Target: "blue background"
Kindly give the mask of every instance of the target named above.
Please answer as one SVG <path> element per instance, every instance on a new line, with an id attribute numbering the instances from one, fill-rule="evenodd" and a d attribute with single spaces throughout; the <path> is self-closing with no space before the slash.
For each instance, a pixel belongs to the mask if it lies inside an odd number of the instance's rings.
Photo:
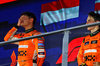
<path id="1" fill-rule="evenodd" d="M 56 0 L 19 0 L 21 1 L 11 2 L 13 3 L 8 3 L 0 5 L 0 42 L 5 40 L 3 40 L 3 39 L 6 34 L 12 27 L 16 25 L 19 17 L 22 12 L 27 11 L 34 13 L 36 15 L 37 19 L 35 27 L 38 31 L 44 31 L 41 28 L 40 24 L 41 10 L 41 5 L 47 3 L 55 1 L 58 1 Z M 57 65 L 55 64 L 56 62 L 59 58 L 62 53 L 62 43 L 63 33 L 59 33 L 61 34 L 52 35 L 43 37 L 45 38 L 45 45 L 47 56 L 45 61 L 43 65 L 44 66 L 61 66 L 61 64 L 57 64 Z M 84 24 L 86 23 L 86 19 L 88 14 L 88 12 L 93 11 L 94 11 L 95 4 L 95 0 L 80 0 L 79 11 L 79 18 L 74 18 L 79 20 L 76 21 L 78 22 L 69 22 L 66 24 L 67 28 L 70 27 L 79 25 Z M 8 45 L 3 45 L 1 46 L 0 44 L 0 65 L 5 66 L 10 66 L 11 60 L 10 56 L 11 56 L 13 49 L 15 52 L 17 56 L 17 49 L 18 51 L 17 47 L 18 47 L 17 45 L 13 45 L 7 44 Z M 85 32 L 89 32 L 85 29 L 87 28 L 82 28 L 84 29 L 80 29 L 71 31 L 71 32 L 70 36 L 69 41 L 73 40 L 75 38 L 87 35 L 88 34 L 84 33 Z M 68 66 L 77 66 L 77 60 L 73 61 L 75 62 L 69 62 Z M 19 28 L 18 32 L 23 32 L 24 30 L 21 26 L 20 29 Z M 52 28 L 52 26 L 50 25 L 47 26 L 50 28 Z M 63 24 L 62 27 L 63 29 Z M 52 31 L 54 30 L 49 30 Z M 79 31 L 84 31 L 82 32 Z M 57 29 L 58 31 L 58 28 Z"/>

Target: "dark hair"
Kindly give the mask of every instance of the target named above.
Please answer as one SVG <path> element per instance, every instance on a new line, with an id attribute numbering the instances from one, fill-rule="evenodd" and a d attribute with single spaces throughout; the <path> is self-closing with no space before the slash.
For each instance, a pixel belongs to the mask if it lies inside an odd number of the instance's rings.
<path id="1" fill-rule="evenodd" d="M 19 16 L 25 15 L 29 17 L 29 18 L 33 18 L 34 19 L 33 24 L 34 26 L 35 24 L 37 19 L 36 18 L 35 14 L 30 12 L 24 12 Z"/>
<path id="2" fill-rule="evenodd" d="M 93 17 L 96 22 L 97 20 L 100 21 L 100 16 L 97 11 L 97 13 L 96 13 L 92 11 L 87 14 L 92 17 Z"/>

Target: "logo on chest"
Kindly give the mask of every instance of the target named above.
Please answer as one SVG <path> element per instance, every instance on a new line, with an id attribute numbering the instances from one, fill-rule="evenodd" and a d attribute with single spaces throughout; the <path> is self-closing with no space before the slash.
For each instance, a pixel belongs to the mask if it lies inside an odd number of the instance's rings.
<path id="1" fill-rule="evenodd" d="M 88 42 L 85 42 L 85 45 L 88 45 L 89 44 L 89 40 Z"/>
<path id="2" fill-rule="evenodd" d="M 97 44 L 97 40 L 93 40 L 95 41 L 91 41 L 91 44 Z"/>

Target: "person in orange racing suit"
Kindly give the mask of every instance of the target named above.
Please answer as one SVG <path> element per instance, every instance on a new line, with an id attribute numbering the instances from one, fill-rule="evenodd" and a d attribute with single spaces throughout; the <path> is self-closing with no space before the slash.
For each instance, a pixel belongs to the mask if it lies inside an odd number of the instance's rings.
<path id="1" fill-rule="evenodd" d="M 87 27 L 87 30 L 91 31 L 91 34 L 86 36 L 83 40 L 83 41 L 79 50 L 78 57 L 77 55 L 78 65 L 80 66 L 84 66 L 82 65 L 89 66 L 100 66 L 100 32 L 99 25 L 97 25 L 95 26 Z M 100 20 L 100 15 L 97 13 L 91 12 L 88 14 L 87 23 L 85 24 L 91 24 L 92 23 L 99 22 Z"/>
<path id="2" fill-rule="evenodd" d="M 22 41 L 12 43 L 12 44 L 16 44 L 19 45 L 18 50 L 18 61 L 17 66 L 42 66 L 44 61 L 46 57 L 46 53 L 44 43 L 44 38 L 42 37 L 38 37 L 40 38 L 36 38 Z M 31 36 L 37 35 L 41 34 L 41 33 L 34 29 L 34 23 L 35 25 L 36 18 L 34 14 L 30 12 L 23 12 L 20 17 L 18 21 L 17 26 L 13 27 L 6 35 L 4 38 L 5 41 L 14 40 L 14 39 L 18 39 Z M 25 28 L 25 32 L 23 33 L 15 34 L 19 27 L 20 26 L 21 26 Z"/>

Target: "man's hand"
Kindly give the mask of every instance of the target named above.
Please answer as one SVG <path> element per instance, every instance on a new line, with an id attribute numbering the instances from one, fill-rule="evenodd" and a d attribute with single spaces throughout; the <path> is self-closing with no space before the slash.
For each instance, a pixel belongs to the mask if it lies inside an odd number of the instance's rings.
<path id="1" fill-rule="evenodd" d="M 18 21 L 17 26 L 21 26 L 21 19 L 19 17 Z"/>
<path id="2" fill-rule="evenodd" d="M 93 66 L 100 66 L 100 62 L 93 62 Z"/>

